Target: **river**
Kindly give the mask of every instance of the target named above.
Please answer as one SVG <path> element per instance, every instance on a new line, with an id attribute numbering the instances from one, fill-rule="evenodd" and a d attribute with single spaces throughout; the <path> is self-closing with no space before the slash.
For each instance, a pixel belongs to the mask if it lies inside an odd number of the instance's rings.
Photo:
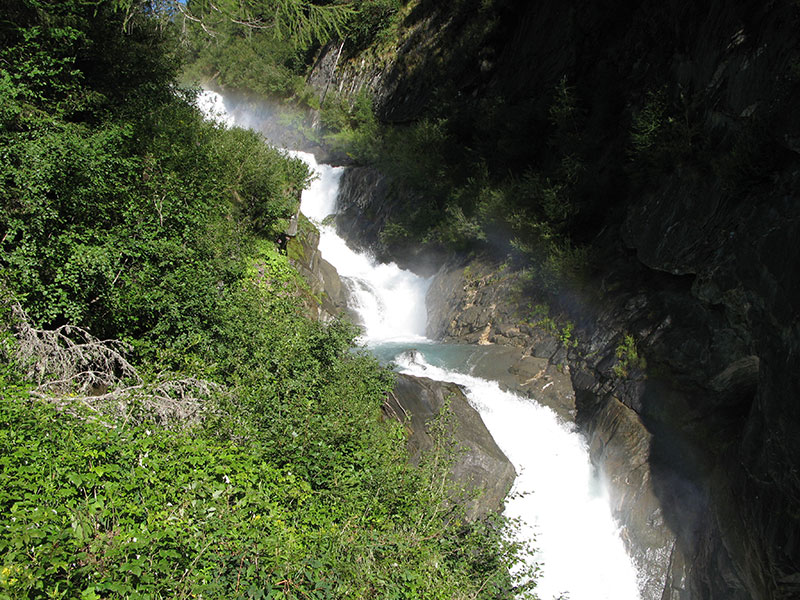
<path id="1" fill-rule="evenodd" d="M 392 364 L 399 372 L 460 384 L 497 443 L 516 468 L 518 476 L 505 505 L 505 514 L 525 523 L 515 534 L 534 541 L 536 561 L 541 569 L 536 590 L 540 600 L 639 600 L 637 577 L 611 514 L 606 488 L 591 465 L 585 440 L 571 425 L 561 422 L 553 411 L 529 399 L 501 390 L 497 383 L 470 375 L 471 347 L 440 344 L 425 337 L 426 321 L 425 297 L 431 281 L 391 264 L 380 264 L 367 254 L 352 251 L 325 218 L 334 213 L 343 168 L 320 164 L 310 154 L 293 151 L 319 175 L 302 197 L 301 211 L 320 228 L 320 252 L 334 266 L 351 291 L 353 308 L 363 323 L 362 341 L 384 364 Z M 242 124 L 253 125 L 252 117 L 227 114 L 222 96 L 207 91 L 201 101 L 206 111 L 215 110 L 228 125 Z"/>

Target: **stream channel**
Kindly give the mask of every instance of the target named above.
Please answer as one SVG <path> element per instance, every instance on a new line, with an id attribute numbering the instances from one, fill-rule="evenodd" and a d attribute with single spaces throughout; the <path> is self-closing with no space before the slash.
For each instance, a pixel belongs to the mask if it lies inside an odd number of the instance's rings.
<path id="1" fill-rule="evenodd" d="M 469 375 L 476 347 L 438 343 L 426 337 L 426 295 L 431 281 L 391 264 L 379 264 L 369 255 L 351 250 L 325 217 L 335 213 L 339 184 L 344 168 L 317 163 L 313 155 L 292 150 L 292 154 L 303 159 L 318 176 L 302 197 L 301 210 L 320 230 L 319 248 L 323 257 L 335 267 L 351 293 L 352 308 L 359 315 L 364 333 L 360 341 L 383 362 L 401 373 L 459 384 L 497 443 L 515 467 L 518 475 L 505 504 L 505 514 L 524 523 L 514 534 L 532 541 L 536 551 L 533 558 L 541 569 L 536 589 L 539 600 L 639 600 L 637 575 L 627 555 L 609 507 L 608 493 L 590 462 L 585 440 L 570 424 L 562 423 L 553 411 L 532 400 L 501 390 L 497 383 Z M 227 124 L 260 128 L 251 115 L 226 112 L 224 98 L 213 92 L 204 92 L 200 103 L 206 112 L 215 114 Z"/>

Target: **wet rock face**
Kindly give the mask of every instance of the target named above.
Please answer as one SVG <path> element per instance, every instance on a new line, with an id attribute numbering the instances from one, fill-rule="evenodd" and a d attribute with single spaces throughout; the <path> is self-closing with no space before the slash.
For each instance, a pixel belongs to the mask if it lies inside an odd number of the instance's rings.
<path id="1" fill-rule="evenodd" d="M 741 450 L 748 437 L 748 423 L 771 430 L 771 461 L 793 464 L 777 440 L 790 433 L 794 408 L 785 406 L 786 430 L 765 424 L 758 397 L 765 392 L 765 365 L 778 357 L 753 354 L 755 340 L 733 311 L 695 297 L 696 278 L 648 273 L 635 264 L 619 265 L 617 273 L 602 284 L 617 291 L 607 293 L 598 307 L 585 306 L 585 321 L 575 329 L 576 346 L 567 350 L 555 334 L 531 326 L 526 315 L 520 314 L 513 299 L 513 275 L 486 260 L 445 266 L 431 285 L 428 300 L 430 315 L 428 334 L 448 341 L 480 344 L 485 356 L 476 360 L 474 374 L 496 379 L 506 388 L 526 394 L 557 410 L 564 420 L 574 419 L 587 438 L 592 459 L 608 481 L 614 514 L 623 529 L 623 537 L 640 572 L 643 599 L 792 597 L 797 563 L 793 563 L 793 496 L 782 496 L 768 478 L 773 477 L 790 489 L 795 472 L 790 468 L 783 472 L 766 460 L 753 472 L 766 479 L 757 484 L 743 471 Z M 632 335 L 647 363 L 629 364 L 621 375 L 619 351 L 626 335 Z M 773 568 L 782 575 L 781 586 L 791 594 L 770 596 L 771 581 L 763 576 Z M 788 375 L 772 373 L 769 382 L 792 379 L 785 354 L 780 359 Z M 768 453 L 769 440 L 753 450 L 757 456 Z M 770 515 L 768 507 L 784 517 Z"/>
<path id="2" fill-rule="evenodd" d="M 653 438 L 636 411 L 618 399 L 612 369 L 618 335 L 612 330 L 598 332 L 593 340 L 594 362 L 589 366 L 577 358 L 584 353 L 572 343 L 568 349 L 557 332 L 530 322 L 531 317 L 521 312 L 515 299 L 516 275 L 487 260 L 474 260 L 466 264 L 445 265 L 436 276 L 428 292 L 429 326 L 428 335 L 447 341 L 479 344 L 470 362 L 473 374 L 498 381 L 502 387 L 531 398 L 552 409 L 567 423 L 576 423 L 586 436 L 593 464 L 598 467 L 609 487 L 613 514 L 621 526 L 623 539 L 640 575 L 640 592 L 645 600 L 683 600 L 687 593 L 687 556 L 679 545 L 677 535 L 662 508 L 651 461 Z M 607 370 L 607 377 L 597 375 L 598 364 Z M 625 385 L 640 389 L 632 381 Z M 586 333 L 576 333 L 578 340 Z"/>
<path id="3" fill-rule="evenodd" d="M 342 175 L 337 203 L 336 225 L 338 233 L 352 247 L 371 252 L 379 261 L 396 263 L 403 268 L 411 270 L 423 276 L 432 276 L 444 259 L 444 254 L 432 244 L 424 245 L 410 242 L 389 248 L 380 235 L 386 225 L 396 216 L 400 206 L 406 206 L 426 201 L 422 195 L 397 184 L 390 178 L 371 167 L 350 167 Z"/>
<path id="4" fill-rule="evenodd" d="M 668 205 L 664 191 L 653 194 L 629 213 L 624 229 L 625 241 L 636 250 L 639 260 L 653 269 L 694 275 L 691 293 L 708 313 L 717 313 L 719 322 L 712 330 L 718 341 L 709 345 L 705 355 L 695 352 L 696 384 L 708 390 L 696 399 L 704 428 L 716 441 L 708 451 L 718 459 L 709 477 L 710 510 L 720 530 L 714 539 L 718 551 L 727 553 L 744 588 L 755 598 L 782 598 L 800 594 L 800 516 L 796 510 L 800 503 L 800 406 L 797 401 L 800 385 L 796 359 L 800 338 L 796 322 L 800 296 L 797 276 L 800 260 L 795 241 L 800 233 L 800 213 L 796 200 L 788 200 L 778 183 L 772 197 L 752 198 L 749 203 L 722 204 L 718 190 L 710 191 L 707 202 L 697 202 L 690 213 Z M 690 191 L 681 190 L 683 199 L 691 198 Z"/>
<path id="5" fill-rule="evenodd" d="M 587 326 L 578 330 L 579 350 L 571 360 L 579 426 L 590 435 L 593 458 L 613 464 L 624 459 L 624 454 L 609 453 L 605 445 L 607 438 L 623 440 L 622 448 L 648 441 L 646 475 L 658 508 L 652 518 L 659 520 L 675 535 L 675 546 L 657 558 L 668 563 L 664 587 L 674 598 L 724 598 L 743 599 L 751 597 L 730 550 L 721 542 L 723 526 L 730 535 L 733 526 L 718 517 L 717 506 L 731 507 L 731 497 L 723 498 L 715 486 L 726 460 L 720 449 L 734 441 L 740 407 L 725 403 L 726 396 L 748 406 L 753 398 L 742 398 L 743 391 L 731 392 L 734 382 L 746 382 L 752 375 L 753 359 L 738 357 L 747 351 L 746 341 L 730 328 L 722 315 L 709 310 L 689 294 L 690 281 L 666 275 L 654 278 L 638 286 L 606 295 Z M 629 334 L 647 363 L 629 364 L 621 376 L 620 348 Z M 628 431 L 627 422 L 618 415 L 623 409 L 635 415 L 641 426 L 638 434 Z M 619 519 L 640 520 L 638 499 L 632 512 L 618 511 Z M 709 389 L 708 382 L 713 379 L 719 392 Z M 618 490 L 627 495 L 623 480 Z M 630 273 L 618 275 L 627 282 Z"/>
<path id="6" fill-rule="evenodd" d="M 429 289 L 427 300 L 428 312 L 427 335 L 434 339 L 484 344 L 493 343 L 498 340 L 511 342 L 516 338 L 520 345 L 533 332 L 523 321 L 523 317 L 510 298 L 514 293 L 513 286 L 514 280 L 509 271 L 494 263 L 480 260 L 461 264 L 447 264 L 438 272 Z"/>
<path id="7" fill-rule="evenodd" d="M 476 410 L 472 407 L 459 387 L 455 384 L 398 374 L 393 393 L 388 398 L 383 408 L 384 414 L 407 424 L 409 428 L 408 444 L 413 462 L 418 464 L 425 453 L 434 448 L 434 440 L 431 435 L 433 422 L 442 415 L 446 419 L 451 418 L 452 422 L 447 428 L 454 437 L 459 450 L 450 474 L 457 486 L 477 492 L 477 496 L 465 504 L 467 518 L 475 519 L 500 510 L 516 476 L 516 470 L 494 441 Z M 447 412 L 441 413 L 446 406 Z"/>
<path id="8" fill-rule="evenodd" d="M 339 195 L 337 199 L 337 212 L 336 219 L 337 231 L 350 245 L 360 249 L 368 249 L 373 250 L 379 246 L 380 233 L 392 212 L 393 204 L 389 194 L 389 184 L 387 178 L 374 169 L 367 167 L 354 167 L 345 170 L 340 181 Z"/>
<path id="9" fill-rule="evenodd" d="M 697 277 L 654 273 L 638 266 L 642 278 L 633 285 L 632 271 L 618 265 L 617 275 L 608 277 L 605 283 L 617 292 L 609 293 L 586 326 L 578 331 L 581 352 L 571 360 L 579 424 L 589 432 L 606 419 L 609 402 L 617 401 L 636 412 L 650 435 L 649 463 L 652 486 L 662 509 L 662 517 L 677 537 L 676 547 L 687 566 L 684 586 L 688 598 L 772 598 L 793 597 L 792 578 L 797 571 L 797 548 L 794 541 L 798 523 L 791 506 L 797 506 L 790 474 L 796 461 L 785 454 L 797 440 L 781 436 L 793 429 L 794 409 L 786 404 L 791 377 L 768 375 L 767 367 L 786 340 L 792 345 L 789 331 L 783 341 L 759 339 L 760 327 L 753 327 L 760 318 L 768 322 L 773 319 L 748 308 L 750 323 L 742 320 L 740 304 L 711 303 L 697 295 Z M 648 364 L 633 367 L 624 378 L 615 377 L 614 369 L 619 363 L 618 349 L 624 334 L 632 334 Z M 770 424 L 762 406 L 767 394 L 775 394 L 765 404 L 786 407 Z M 773 446 L 769 461 L 754 469 L 748 465 L 771 442 Z M 755 448 L 746 448 L 749 428 L 769 436 Z M 729 298 L 749 294 L 740 279 L 740 291 Z M 783 353 L 777 362 L 786 366 L 786 357 Z"/>
<path id="10" fill-rule="evenodd" d="M 386 122 L 405 123 L 420 116 L 429 105 L 438 86 L 445 80 L 461 88 L 471 87 L 480 82 L 488 82 L 491 72 L 491 51 L 487 37 L 492 32 L 489 23 L 492 17 L 473 5 L 466 10 L 454 10 L 449 4 L 426 2 L 418 5 L 395 32 L 396 38 L 393 48 L 354 56 L 351 49 L 337 41 L 329 43 L 321 51 L 308 79 L 320 99 L 336 94 L 352 103 L 362 90 L 368 91 L 374 102 L 379 118 Z M 477 15 L 485 21 L 477 32 L 473 19 Z"/>
<path id="11" fill-rule="evenodd" d="M 287 247 L 287 253 L 290 261 L 309 286 L 309 291 L 299 290 L 307 311 L 312 317 L 324 322 L 330 321 L 346 312 L 355 323 L 355 315 L 348 312 L 347 304 L 350 293 L 339 277 L 335 267 L 323 259 L 318 248 L 319 232 L 302 216 L 303 222 L 296 237 L 289 240 Z"/>
<path id="12" fill-rule="evenodd" d="M 616 399 L 611 397 L 590 422 L 585 423 L 581 430 L 587 435 L 592 463 L 599 466 L 604 480 L 607 481 L 612 511 L 623 532 L 623 539 L 631 550 L 630 554 L 639 573 L 646 576 L 639 581 L 642 598 L 680 598 L 684 588 L 685 568 L 683 555 L 676 547 L 675 535 L 665 520 L 658 496 L 653 487 L 653 477 L 649 460 L 653 436 L 643 427 L 638 415 Z"/>

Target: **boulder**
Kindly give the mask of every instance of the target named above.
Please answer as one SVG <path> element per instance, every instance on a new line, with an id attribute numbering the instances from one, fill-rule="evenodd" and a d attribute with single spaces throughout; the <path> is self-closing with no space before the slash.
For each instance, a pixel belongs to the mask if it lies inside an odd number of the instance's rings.
<path id="1" fill-rule="evenodd" d="M 497 445 L 477 412 L 470 404 L 460 387 L 455 384 L 399 374 L 393 391 L 388 397 L 383 408 L 386 415 L 404 422 L 409 429 L 408 442 L 412 462 L 419 463 L 425 454 L 433 448 L 432 426 L 437 418 L 442 418 L 457 447 L 455 459 L 451 468 L 451 477 L 457 489 L 461 488 L 476 494 L 474 498 L 468 499 L 465 506 L 467 519 L 477 519 L 502 509 L 504 500 L 516 476 L 515 468 Z"/>

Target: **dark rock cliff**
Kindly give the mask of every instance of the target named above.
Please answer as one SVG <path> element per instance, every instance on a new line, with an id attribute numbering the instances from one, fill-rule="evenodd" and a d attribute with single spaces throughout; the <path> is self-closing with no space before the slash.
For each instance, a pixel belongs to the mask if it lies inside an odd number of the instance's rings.
<path id="1" fill-rule="evenodd" d="M 472 361 L 474 374 L 499 381 L 503 387 L 529 397 L 553 409 L 565 422 L 578 424 L 587 438 L 591 457 L 609 485 L 612 512 L 621 527 L 623 539 L 639 574 L 639 585 L 643 599 L 679 599 L 686 595 L 686 556 L 678 545 L 678 535 L 667 520 L 655 483 L 655 474 L 650 461 L 653 439 L 637 412 L 618 399 L 613 375 L 608 374 L 601 385 L 577 358 L 588 353 L 583 347 L 582 337 L 586 332 L 571 332 L 568 337 L 553 318 L 531 318 L 515 298 L 519 284 L 518 274 L 487 260 L 478 259 L 464 264 L 446 264 L 436 276 L 428 293 L 429 335 L 455 342 L 469 342 L 481 344 Z M 604 344 L 596 344 L 595 356 L 609 364 L 614 362 L 614 331 L 596 326 L 594 330 Z M 585 385 L 597 387 L 586 394 Z M 587 396 L 593 401 L 587 410 Z"/>
<path id="2" fill-rule="evenodd" d="M 337 207 L 336 223 L 338 233 L 353 247 L 370 251 L 381 262 L 395 262 L 402 267 L 411 269 L 418 273 L 428 276 L 434 274 L 446 255 L 442 248 L 429 244 L 418 244 L 409 238 L 405 244 L 395 245 L 390 249 L 383 241 L 381 234 L 386 223 L 391 221 L 408 203 L 425 201 L 424 195 L 401 185 L 371 167 L 351 167 L 346 170 L 341 178 Z"/>
<path id="3" fill-rule="evenodd" d="M 444 49 L 434 41 L 467 30 L 462 18 L 445 19 L 425 2 L 416 27 L 440 33 L 415 46 L 411 40 L 369 85 L 378 90 L 384 118 L 403 121 L 423 114 L 438 91 L 465 105 L 490 93 L 502 99 L 504 110 L 525 113 L 495 146 L 528 137 L 531 151 L 512 157 L 520 165 L 541 159 L 535 140 L 546 134 L 549 92 L 564 77 L 571 83 L 584 116 L 582 157 L 595 177 L 579 197 L 570 235 L 590 248 L 596 264 L 589 295 L 567 294 L 555 300 L 561 312 L 576 323 L 577 346 L 551 362 L 568 364 L 575 392 L 576 419 L 590 439 L 597 464 L 640 468 L 638 447 L 646 447 L 646 472 L 662 525 L 674 535 L 674 546 L 657 559 L 666 562 L 663 598 L 791 599 L 800 596 L 800 327 L 800 250 L 795 242 L 800 232 L 800 111 L 800 50 L 796 2 L 669 1 L 663 2 L 498 2 L 497 26 L 466 52 Z M 434 316 L 434 333 L 457 339 L 526 346 L 536 341 L 515 322 L 498 319 L 497 292 L 486 291 L 449 313 Z M 391 194 L 377 193 L 357 209 L 368 223 L 364 243 L 378 243 L 382 221 L 392 210 Z M 663 102 L 663 119 L 655 136 L 631 159 L 631 132 L 641 114 Z M 643 424 L 641 440 L 629 439 L 632 449 L 622 451 L 614 443 L 625 423 Z M 647 364 L 625 364 L 624 336 L 630 335 Z M 618 510 L 623 520 L 632 500 L 620 490 Z M 434 44 L 437 53 L 424 61 L 412 59 Z M 349 67 L 331 75 L 347 78 L 359 69 Z M 372 176 L 372 190 L 388 186 Z M 427 63 L 427 70 L 407 67 Z"/>

